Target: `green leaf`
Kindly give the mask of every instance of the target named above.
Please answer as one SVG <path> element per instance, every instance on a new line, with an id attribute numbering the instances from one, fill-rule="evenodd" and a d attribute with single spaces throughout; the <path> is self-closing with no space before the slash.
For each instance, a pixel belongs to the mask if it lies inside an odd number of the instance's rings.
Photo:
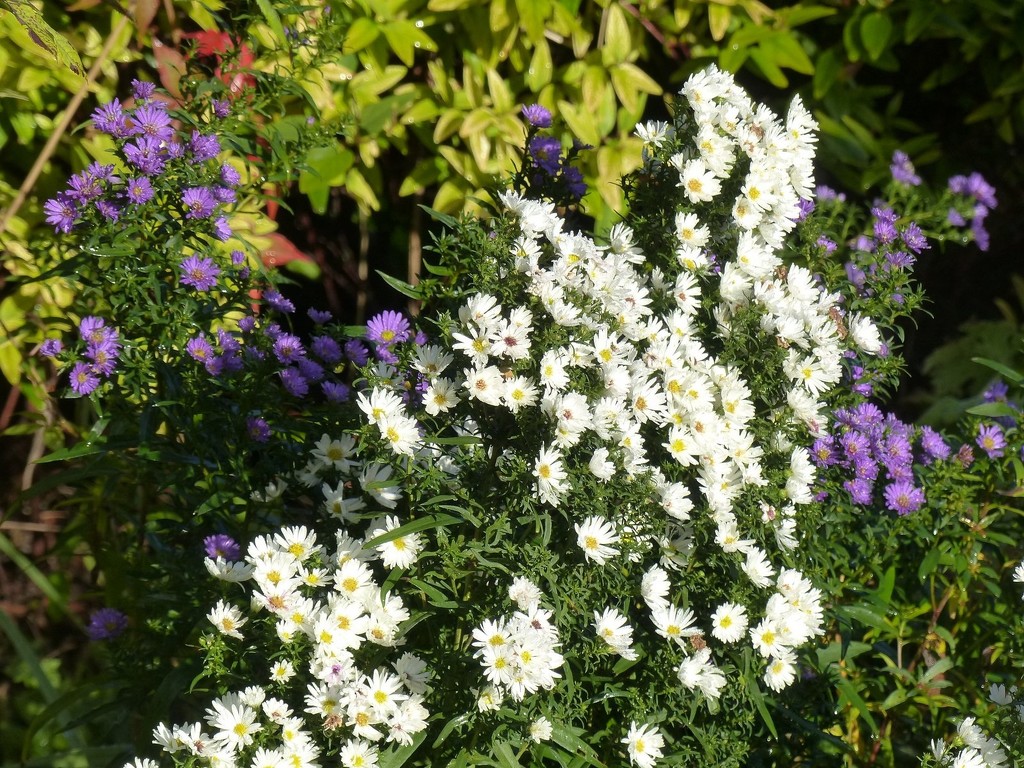
<path id="1" fill-rule="evenodd" d="M 497 759 L 497 762 L 500 768 L 522 768 L 514 751 L 509 743 L 504 741 L 494 741 L 492 744 L 492 749 Z"/>
<path id="2" fill-rule="evenodd" d="M 411 744 L 405 745 L 379 753 L 377 765 L 381 768 L 401 768 L 413 755 L 426 738 L 427 730 L 422 730 L 414 736 Z"/>
<path id="3" fill-rule="evenodd" d="M 437 50 L 437 44 L 421 28 L 417 27 L 415 22 L 407 19 L 401 19 L 384 24 L 382 30 L 389 45 L 401 61 L 408 67 L 414 66 L 415 50 L 420 49 L 433 52 Z"/>
<path id="4" fill-rule="evenodd" d="M 604 45 L 601 49 L 601 59 L 604 66 L 609 67 L 626 61 L 633 50 L 631 34 L 626 13 L 618 3 L 609 3 L 605 9 L 603 19 L 605 34 Z"/>
<path id="5" fill-rule="evenodd" d="M 343 45 L 343 53 L 355 53 L 363 50 L 375 41 L 381 33 L 381 28 L 375 21 L 367 17 L 361 17 L 354 20 L 346 33 Z"/>
<path id="6" fill-rule="evenodd" d="M 471 720 L 473 716 L 472 713 L 464 713 L 453 718 L 446 723 L 431 746 L 432 749 L 435 749 L 443 743 L 453 731 Z"/>
<path id="7" fill-rule="evenodd" d="M 865 625 L 884 630 L 888 627 L 884 614 L 880 614 L 875 608 L 862 604 L 857 605 L 841 606 L 837 608 L 836 612 L 840 615 L 858 622 Z"/>
<path id="8" fill-rule="evenodd" d="M 721 41 L 727 33 L 732 16 L 732 11 L 730 7 L 723 5 L 713 3 L 708 6 L 708 17 L 710 34 L 715 41 Z"/>
<path id="9" fill-rule="evenodd" d="M 422 591 L 428 598 L 430 604 L 442 609 L 450 610 L 459 608 L 459 603 L 453 600 L 438 588 L 422 580 L 410 577 L 409 582 Z"/>
<path id="10" fill-rule="evenodd" d="M 533 54 L 526 75 L 526 82 L 531 91 L 537 93 L 552 80 L 553 70 L 553 64 L 549 44 L 542 38 L 535 43 Z"/>
<path id="11" fill-rule="evenodd" d="M 761 48 L 769 50 L 778 65 L 806 75 L 814 74 L 814 66 L 807 54 L 796 38 L 790 33 L 781 32 L 768 38 L 761 43 Z"/>
<path id="12" fill-rule="evenodd" d="M 1024 379 L 1024 375 L 997 361 L 989 358 L 979 357 L 972 357 L 971 361 L 989 368 L 1000 374 L 1015 384 L 1020 384 Z"/>
<path id="13" fill-rule="evenodd" d="M 418 206 L 423 210 L 433 219 L 439 222 L 449 228 L 455 228 L 459 222 L 453 217 L 425 205 Z"/>
<path id="14" fill-rule="evenodd" d="M 939 660 L 928 668 L 924 674 L 919 678 L 919 683 L 927 683 L 931 681 L 936 677 L 952 668 L 954 664 L 953 659 L 946 657 Z"/>
<path id="15" fill-rule="evenodd" d="M 587 765 L 594 766 L 594 768 L 606 768 L 605 764 L 601 762 L 597 753 L 588 743 L 581 738 L 580 734 L 585 733 L 580 729 L 572 728 L 558 721 L 552 721 L 552 741 L 560 746 L 568 752 L 583 759 Z M 568 664 L 565 669 L 568 670 Z"/>
<path id="16" fill-rule="evenodd" d="M 765 724 L 772 736 L 778 739 L 778 732 L 770 713 L 767 707 L 762 693 L 752 677 L 747 677 L 747 690 Z"/>
<path id="17" fill-rule="evenodd" d="M 759 46 L 750 52 L 750 57 L 767 80 L 773 85 L 779 88 L 784 88 L 788 87 L 788 79 L 779 67 L 774 54 L 770 49 L 766 49 Z"/>
<path id="18" fill-rule="evenodd" d="M 389 542 L 410 534 L 443 526 L 463 523 L 463 518 L 445 514 L 436 514 L 416 519 L 377 536 L 365 542 L 363 546 L 367 549 Z"/>
<path id="19" fill-rule="evenodd" d="M 871 60 L 878 60 L 886 50 L 893 31 L 893 25 L 887 13 L 883 11 L 877 11 L 865 15 L 860 24 L 859 30 L 862 43 Z"/>
<path id="20" fill-rule="evenodd" d="M 847 678 L 839 675 L 836 679 L 836 685 L 840 693 L 840 704 L 847 704 L 851 705 L 870 728 L 872 735 L 878 735 L 878 727 L 867 704 L 857 691 L 851 681 Z"/>
<path id="21" fill-rule="evenodd" d="M 969 414 L 986 417 L 1013 417 L 1018 415 L 1018 411 L 1013 408 L 1006 403 L 1000 402 L 978 404 L 965 410 Z"/>
<path id="22" fill-rule="evenodd" d="M 274 7 L 269 0 L 257 0 L 257 4 L 265 20 L 279 42 L 284 44 L 286 40 L 285 32 L 279 15 Z"/>
<path id="23" fill-rule="evenodd" d="M 391 287 L 403 295 L 415 299 L 422 299 L 422 292 L 417 288 L 406 282 L 391 276 L 379 270 L 376 270 L 377 274 Z"/>
<path id="24" fill-rule="evenodd" d="M 821 99 L 828 93 L 839 78 L 842 68 L 839 57 L 834 49 L 829 49 L 817 58 L 813 80 L 813 92 L 815 99 Z"/>
<path id="25" fill-rule="evenodd" d="M 3 3 L 28 34 L 32 41 L 46 52 L 48 56 L 79 77 L 85 73 L 80 57 L 72 45 L 60 34 L 47 24 L 38 10 L 27 0 L 3 0 Z"/>
<path id="26" fill-rule="evenodd" d="M 895 566 L 890 566 L 886 571 L 879 584 L 876 594 L 878 599 L 882 605 L 887 606 L 892 602 L 892 595 L 895 584 L 896 571 Z"/>

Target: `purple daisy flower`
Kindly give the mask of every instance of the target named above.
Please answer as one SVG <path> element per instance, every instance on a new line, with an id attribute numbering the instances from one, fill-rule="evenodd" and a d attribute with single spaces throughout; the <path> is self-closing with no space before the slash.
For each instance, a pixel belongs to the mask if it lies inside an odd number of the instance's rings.
<path id="1" fill-rule="evenodd" d="M 224 100 L 212 99 L 212 109 L 215 117 L 222 119 L 226 117 L 230 114 L 231 106 L 230 101 Z"/>
<path id="2" fill-rule="evenodd" d="M 203 336 L 198 336 L 189 340 L 186 345 L 186 351 L 194 360 L 204 363 L 214 356 L 214 351 L 208 340 Z"/>
<path id="3" fill-rule="evenodd" d="M 272 309 L 285 313 L 291 313 L 295 311 L 295 307 L 293 302 L 285 297 L 277 289 L 269 289 L 264 292 L 264 298 Z"/>
<path id="4" fill-rule="evenodd" d="M 46 222 L 54 227 L 55 232 L 63 234 L 69 233 L 73 227 L 78 214 L 78 207 L 72 197 L 66 192 L 59 192 L 55 197 L 47 201 L 43 207 L 46 214 Z"/>
<path id="5" fill-rule="evenodd" d="M 877 241 L 881 243 L 888 243 L 894 240 L 898 235 L 898 231 L 896 227 L 896 214 L 890 209 L 877 207 L 872 209 L 872 214 L 876 217 L 873 226 L 874 236 Z"/>
<path id="6" fill-rule="evenodd" d="M 560 141 L 554 137 L 542 136 L 536 136 L 528 143 L 528 156 L 533 165 L 541 169 L 551 176 L 556 175 L 561 167 L 561 158 L 562 146 Z"/>
<path id="7" fill-rule="evenodd" d="M 142 205 L 152 199 L 154 192 L 152 185 L 148 177 L 144 176 L 129 179 L 126 185 L 126 196 L 131 202 Z"/>
<path id="8" fill-rule="evenodd" d="M 230 203 L 235 201 L 237 197 L 235 190 L 228 187 L 218 185 L 211 188 L 213 196 L 219 203 Z"/>
<path id="9" fill-rule="evenodd" d="M 128 163 L 136 168 L 142 173 L 148 175 L 156 175 L 162 173 L 166 164 L 163 155 L 163 149 L 160 141 L 150 136 L 143 135 L 133 141 L 126 144 L 122 150 Z"/>
<path id="10" fill-rule="evenodd" d="M 923 460 L 926 464 L 936 460 L 945 460 L 950 456 L 951 450 L 938 432 L 927 426 L 921 427 L 921 435 L 920 444 L 924 454 Z"/>
<path id="11" fill-rule="evenodd" d="M 132 122 L 131 135 L 143 135 L 151 137 L 162 142 L 169 141 L 174 137 L 174 130 L 171 124 L 171 118 L 162 104 L 153 103 L 143 105 L 134 111 L 130 116 Z"/>
<path id="12" fill-rule="evenodd" d="M 154 83 L 133 79 L 131 83 L 134 98 L 139 101 L 143 101 L 152 97 L 156 87 Z"/>
<path id="13" fill-rule="evenodd" d="M 813 462 L 820 467 L 828 467 L 835 463 L 837 459 L 834 450 L 834 440 L 830 435 L 826 435 L 815 440 L 811 449 L 811 457 Z"/>
<path id="14" fill-rule="evenodd" d="M 108 221 L 115 222 L 120 218 L 121 208 L 116 204 L 110 201 L 104 200 L 98 200 L 95 205 L 100 214 Z"/>
<path id="15" fill-rule="evenodd" d="M 995 188 L 985 180 L 981 173 L 977 172 L 973 172 L 967 177 L 966 186 L 966 193 L 972 196 L 986 207 L 993 210 L 998 205 L 995 193 Z"/>
<path id="16" fill-rule="evenodd" d="M 376 345 L 374 349 L 374 356 L 381 362 L 392 365 L 397 364 L 399 360 L 398 356 L 393 352 L 389 346 L 384 345 Z"/>
<path id="17" fill-rule="evenodd" d="M 217 202 L 209 188 L 203 187 L 185 188 L 182 193 L 182 202 L 186 209 L 185 217 L 189 219 L 204 219 L 209 217 L 215 210 Z"/>
<path id="18" fill-rule="evenodd" d="M 872 497 L 873 485 L 871 481 L 861 478 L 846 481 L 843 485 L 844 489 L 849 493 L 852 503 L 859 505 L 867 505 L 871 503 Z"/>
<path id="19" fill-rule="evenodd" d="M 410 326 L 406 318 L 399 313 L 391 310 L 386 310 L 373 317 L 368 321 L 366 338 L 370 341 L 389 346 L 396 343 L 407 341 L 410 337 Z"/>
<path id="20" fill-rule="evenodd" d="M 919 186 L 922 182 L 921 178 L 916 174 L 914 166 L 906 153 L 900 150 L 896 150 L 893 155 L 890 170 L 895 181 L 899 183 L 911 186 Z"/>
<path id="21" fill-rule="evenodd" d="M 87 342 L 98 343 L 112 337 L 116 339 L 117 335 L 116 330 L 106 327 L 104 319 L 94 316 L 85 316 L 79 323 L 78 329 L 81 338 Z"/>
<path id="22" fill-rule="evenodd" d="M 114 639 L 121 635 L 128 628 L 128 617 L 123 613 L 113 608 L 105 607 L 92 612 L 90 616 L 90 621 L 85 630 L 91 641 L 100 641 Z"/>
<path id="23" fill-rule="evenodd" d="M 296 397 L 305 397 L 308 393 L 308 382 L 296 368 L 288 367 L 280 371 L 280 375 L 284 388 L 291 394 Z"/>
<path id="24" fill-rule="evenodd" d="M 91 362 L 93 370 L 106 376 L 110 376 L 114 372 L 121 349 L 120 345 L 113 339 L 106 339 L 100 342 L 92 342 L 87 346 L 86 355 Z"/>
<path id="25" fill-rule="evenodd" d="M 101 196 L 103 192 L 103 187 L 101 180 L 87 171 L 71 176 L 68 183 L 68 193 L 72 199 L 81 204 L 86 203 Z"/>
<path id="26" fill-rule="evenodd" d="M 246 422 L 246 427 L 249 437 L 256 442 L 264 443 L 269 440 L 271 432 L 269 425 L 262 417 L 249 417 Z"/>
<path id="27" fill-rule="evenodd" d="M 222 163 L 220 176 L 223 184 L 233 187 L 239 185 L 241 181 L 241 176 L 237 169 L 228 163 Z"/>
<path id="28" fill-rule="evenodd" d="M 323 310 L 319 310 L 314 308 L 309 308 L 306 313 L 312 321 L 317 325 L 322 325 L 332 320 L 333 316 L 331 312 Z"/>
<path id="29" fill-rule="evenodd" d="M 351 391 L 349 386 L 340 382 L 325 381 L 320 385 L 323 393 L 327 400 L 332 403 L 338 403 L 347 402 L 350 397 Z"/>
<path id="30" fill-rule="evenodd" d="M 220 241 L 225 242 L 233 237 L 233 232 L 225 216 L 220 216 L 214 221 L 213 228 L 214 234 Z"/>
<path id="31" fill-rule="evenodd" d="M 120 100 L 116 99 L 95 109 L 91 115 L 95 128 L 101 132 L 118 138 L 122 138 L 128 135 L 128 127 L 126 115 Z"/>
<path id="32" fill-rule="evenodd" d="M 60 354 L 63 350 L 64 346 L 62 340 L 55 338 L 50 338 L 43 341 L 39 349 L 39 354 L 48 357 L 54 357 Z"/>
<path id="33" fill-rule="evenodd" d="M 1000 427 L 995 424 L 987 424 L 980 426 L 976 444 L 992 459 L 1001 457 L 1005 454 L 1003 450 L 1007 445 L 1005 437 Z"/>
<path id="34" fill-rule="evenodd" d="M 521 109 L 521 113 L 526 121 L 532 126 L 536 128 L 547 128 L 551 126 L 552 122 L 552 114 L 548 109 L 539 104 L 532 104 L 530 105 L 524 105 Z"/>
<path id="35" fill-rule="evenodd" d="M 920 509 L 925 504 L 925 495 L 923 489 L 917 488 L 909 480 L 898 480 L 886 486 L 884 493 L 885 502 L 888 508 L 900 515 L 907 515 Z"/>
<path id="36" fill-rule="evenodd" d="M 357 366 L 363 366 L 369 361 L 369 350 L 359 339 L 352 339 L 345 343 L 344 348 L 345 355 L 351 362 Z"/>
<path id="37" fill-rule="evenodd" d="M 241 552 L 238 543 L 232 538 L 225 534 L 215 534 L 210 536 L 205 537 L 203 541 L 205 554 L 212 559 L 221 558 L 230 562 L 241 560 Z"/>
<path id="38" fill-rule="evenodd" d="M 280 362 L 286 364 L 294 362 L 305 356 L 305 350 L 298 336 L 290 334 L 281 334 L 275 341 L 273 347 L 275 355 Z"/>
<path id="39" fill-rule="evenodd" d="M 312 339 L 311 346 L 311 351 L 318 357 L 325 362 L 332 365 L 338 363 L 341 359 L 342 354 L 339 344 L 333 339 L 327 336 L 317 336 Z"/>
<path id="40" fill-rule="evenodd" d="M 70 373 L 70 385 L 73 391 L 79 395 L 84 396 L 89 394 L 95 390 L 100 384 L 100 380 L 93 368 L 91 364 L 83 362 L 77 362 Z"/>
<path id="41" fill-rule="evenodd" d="M 906 247 L 916 254 L 920 254 L 922 250 L 930 249 L 930 246 L 926 237 L 916 222 L 910 222 L 901 234 Z"/>
<path id="42" fill-rule="evenodd" d="M 174 139 L 166 143 L 165 147 L 166 157 L 169 159 L 180 159 L 184 157 L 185 151 L 185 147 L 179 140 Z"/>
<path id="43" fill-rule="evenodd" d="M 193 131 L 189 143 L 189 147 L 195 160 L 199 162 L 215 158 L 221 151 L 220 145 L 216 136 L 200 134 L 198 131 Z"/>
<path id="44" fill-rule="evenodd" d="M 183 260 L 179 265 L 182 274 L 179 281 L 183 284 L 191 286 L 198 291 L 203 292 L 210 290 L 217 284 L 217 277 L 220 273 L 220 270 L 213 261 L 209 258 L 192 255 Z"/>
<path id="45" fill-rule="evenodd" d="M 867 458 L 870 451 L 870 444 L 868 438 L 860 432 L 854 431 L 849 431 L 840 436 L 840 444 L 847 460 L 854 461 Z"/>
<path id="46" fill-rule="evenodd" d="M 320 364 L 315 361 L 305 357 L 300 357 L 296 362 L 297 367 L 305 379 L 312 383 L 320 382 L 324 379 L 325 373 L 324 369 Z"/>

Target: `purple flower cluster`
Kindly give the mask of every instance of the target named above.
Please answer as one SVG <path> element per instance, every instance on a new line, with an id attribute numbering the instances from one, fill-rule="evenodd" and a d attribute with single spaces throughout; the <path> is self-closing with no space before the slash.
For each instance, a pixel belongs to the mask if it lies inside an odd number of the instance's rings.
<path id="1" fill-rule="evenodd" d="M 87 316 L 79 323 L 79 336 L 85 344 L 84 360 L 76 362 L 70 374 L 70 385 L 73 391 L 82 396 L 88 395 L 98 387 L 102 380 L 111 376 L 114 372 L 122 347 L 117 329 L 107 326 L 102 318 Z M 46 352 L 55 351 L 59 353 L 61 345 L 53 339 Z"/>
<path id="2" fill-rule="evenodd" d="M 914 166 L 906 153 L 900 150 L 896 150 L 893 155 L 890 170 L 894 181 L 909 186 L 917 186 L 921 185 L 922 181 L 921 177 L 916 174 Z"/>
<path id="3" fill-rule="evenodd" d="M 523 167 L 516 180 L 517 188 L 524 189 L 532 194 L 548 198 L 559 204 L 568 205 L 579 203 L 586 191 L 586 185 L 581 171 L 572 164 L 581 150 L 589 147 L 576 142 L 565 152 L 561 141 L 556 138 L 539 134 L 539 129 L 549 128 L 552 124 L 552 116 L 549 110 L 538 104 L 522 106 L 521 113 L 529 125 Z"/>
<path id="4" fill-rule="evenodd" d="M 817 439 L 812 447 L 812 459 L 821 468 L 839 468 L 847 478 L 842 484 L 852 503 L 863 506 L 873 504 L 877 487 L 881 487 L 883 501 L 888 509 L 901 515 L 911 514 L 921 508 L 926 501 L 924 491 L 914 484 L 914 454 L 915 428 L 869 403 L 863 403 L 852 408 L 837 410 L 835 414 L 835 432 Z M 947 458 L 951 451 L 938 433 L 924 426 L 920 432 L 918 460 L 924 464 Z"/>
<path id="5" fill-rule="evenodd" d="M 953 193 L 970 199 L 974 203 L 970 215 L 970 232 L 979 249 L 987 252 L 990 244 L 989 234 L 984 224 L 989 212 L 997 206 L 997 201 L 994 187 L 988 183 L 980 173 L 975 172 L 967 176 L 957 175 L 950 178 L 948 182 L 949 190 Z M 951 208 L 947 217 L 949 222 L 955 226 L 961 227 L 967 225 L 967 219 L 955 208 Z"/>
<path id="6" fill-rule="evenodd" d="M 213 337 L 201 333 L 194 336 L 186 343 L 186 352 L 195 361 L 202 364 L 208 373 L 217 377 L 232 374 L 252 366 L 261 366 L 261 370 L 277 377 L 285 391 L 296 398 L 307 398 L 315 385 L 327 402 L 346 402 L 350 396 L 350 386 L 339 377 L 348 361 L 359 367 L 368 361 L 370 353 L 361 339 L 349 339 L 343 344 L 320 329 L 307 342 L 273 322 L 261 323 L 256 315 L 248 315 L 239 321 L 239 331 L 234 333 L 219 329 Z M 270 426 L 260 416 L 247 419 L 247 432 L 255 442 L 265 442 L 270 437 Z M 292 303 L 273 289 L 263 292 L 270 309 L 293 309 Z M 324 323 L 330 319 L 330 313 L 317 312 L 316 317 Z"/>
<path id="7" fill-rule="evenodd" d="M 91 116 L 96 129 L 113 137 L 123 158 L 126 172 L 124 178 L 114 175 L 114 166 L 93 163 L 86 170 L 71 177 L 67 188 L 43 204 L 46 220 L 58 233 L 66 234 L 97 212 L 100 220 L 117 221 L 126 210 L 131 212 L 153 200 L 157 192 L 154 181 L 172 169 L 200 165 L 216 158 L 222 151 L 217 137 L 194 130 L 187 136 L 178 134 L 165 104 L 151 99 L 155 90 L 153 84 L 135 80 L 132 85 L 136 106 L 129 110 L 117 99 L 98 107 Z M 238 171 L 225 163 L 207 185 L 191 185 L 167 195 L 161 202 L 172 206 L 171 195 L 179 195 L 180 212 L 185 218 L 198 221 L 210 220 L 210 233 L 224 242 L 232 236 L 226 217 L 218 215 L 220 206 L 234 201 L 241 178 Z M 168 183 L 167 190 L 175 189 L 179 184 Z"/>

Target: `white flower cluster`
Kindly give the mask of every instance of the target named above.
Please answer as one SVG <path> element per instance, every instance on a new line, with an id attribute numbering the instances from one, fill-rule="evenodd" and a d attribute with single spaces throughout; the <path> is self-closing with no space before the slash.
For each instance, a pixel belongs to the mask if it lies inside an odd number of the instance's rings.
<path id="1" fill-rule="evenodd" d="M 974 717 L 967 717 L 957 726 L 957 735 L 960 746 L 954 746 L 939 740 L 933 740 L 931 747 L 932 755 L 942 768 L 1006 768 L 1011 764 L 1003 746 L 997 739 L 989 736 L 977 725 Z"/>
<path id="2" fill-rule="evenodd" d="M 346 768 L 374 766 L 381 745 L 412 743 L 414 735 L 426 728 L 428 713 L 422 702 L 427 688 L 426 664 L 410 652 L 398 657 L 389 667 L 361 668 L 357 656 L 362 646 L 395 647 L 402 643 L 399 626 L 410 614 L 396 592 L 383 593 L 370 566 L 384 555 L 342 532 L 337 535 L 334 553 L 329 553 L 305 527 L 285 527 L 276 534 L 258 537 L 249 546 L 243 563 L 230 564 L 219 558 L 205 560 L 210 572 L 230 582 L 252 582 L 248 617 L 236 606 L 221 600 L 207 617 L 223 636 L 242 639 L 242 627 L 261 614 L 271 615 L 282 648 L 294 645 L 300 636 L 310 641 L 305 671 L 301 676 L 291 661 L 279 660 L 268 671 L 268 683 L 275 692 L 294 678 L 306 681 L 303 712 L 295 712 L 284 700 L 268 695 L 267 687 L 258 684 L 213 700 L 204 722 L 157 727 L 154 740 L 170 754 L 196 755 L 213 768 L 233 768 L 237 765 L 270 768 L 286 765 L 298 768 L 315 768 L 321 755 L 314 732 L 318 729 L 344 741 L 339 758 Z"/>
<path id="3" fill-rule="evenodd" d="M 527 278 L 526 305 L 504 307 L 490 294 L 473 294 L 460 309 L 452 352 L 425 373 L 429 381 L 425 410 L 436 417 L 464 401 L 517 413 L 533 407 L 550 431 L 534 462 L 535 492 L 540 503 L 559 507 L 574 485 L 570 465 L 585 466 L 600 483 L 645 475 L 656 486 L 666 532 L 659 542 L 667 567 L 682 560 L 692 509 L 691 480 L 714 522 L 718 546 L 735 556 L 751 583 L 765 590 L 775 589 L 752 643 L 768 660 L 767 683 L 777 690 L 795 679 L 792 649 L 821 631 L 820 593 L 793 571 L 778 576 L 764 549 L 744 529 L 734 510 L 742 492 L 766 486 L 765 465 L 782 460 L 789 468 L 782 504 L 762 502 L 763 518 L 784 550 L 796 546 L 796 507 L 811 502 L 814 470 L 807 450 L 783 440 L 761 445 L 754 440 L 754 421 L 767 419 L 773 430 L 815 434 L 824 425 L 822 396 L 841 379 L 843 351 L 837 297 L 824 292 L 806 268 L 784 265 L 778 252 L 812 186 L 813 120 L 797 100 L 783 123 L 769 109 L 752 103 L 727 74 L 713 68 L 690 79 L 683 91 L 693 112 L 693 145 L 669 158 L 687 200 L 674 219 L 675 276 L 644 268 L 645 257 L 628 226 L 615 226 L 605 247 L 585 235 L 568 231 L 552 206 L 505 192 L 500 201 L 518 220 L 520 235 L 512 248 L 517 270 Z M 763 333 L 784 351 L 784 398 L 766 408 L 757 401 L 739 365 L 757 370 L 762 360 L 724 362 L 709 351 L 708 318 L 715 338 L 728 337 L 739 312 L 755 307 Z M 601 566 L 619 556 L 623 529 L 616 521 L 593 515 L 575 524 L 578 544 L 586 560 Z M 712 234 L 704 211 L 722 207 L 723 182 L 740 167 L 746 169 L 737 199 L 724 202 L 736 225 L 733 240 Z M 632 630 L 626 617 L 611 608 L 595 616 L 595 632 L 616 652 L 629 657 Z M 696 675 L 694 668 L 711 669 L 711 653 L 702 651 L 687 662 L 679 677 L 715 697 L 720 689 L 717 674 Z M 741 637 L 748 621 L 742 606 L 723 606 L 714 618 L 715 637 Z M 555 349 L 540 349 L 534 342 L 538 321 L 565 327 L 571 340 Z M 656 150 L 671 129 L 649 125 L 640 131 Z M 673 621 L 660 605 L 650 617 L 662 636 Z M 652 466 L 649 455 L 660 446 L 672 458 L 668 466 Z M 601 446 L 583 457 L 573 453 L 585 437 Z M 870 320 L 859 318 L 857 338 L 870 340 Z M 702 301 L 714 297 L 713 317 L 701 317 Z M 466 361 L 460 375 L 445 374 L 458 357 Z M 653 166 L 659 162 L 650 151 L 646 161 Z M 586 390 L 569 382 L 589 381 Z"/>
<path id="4" fill-rule="evenodd" d="M 560 642 L 557 629 L 552 620 L 551 612 L 540 605 L 542 595 L 538 587 L 524 577 L 517 577 L 508 591 L 519 609 L 510 616 L 486 620 L 473 631 L 474 657 L 479 659 L 489 686 L 479 693 L 478 704 L 481 710 L 497 709 L 506 695 L 517 701 L 540 690 L 551 690 L 560 676 L 559 670 L 564 660 L 559 652 Z"/>

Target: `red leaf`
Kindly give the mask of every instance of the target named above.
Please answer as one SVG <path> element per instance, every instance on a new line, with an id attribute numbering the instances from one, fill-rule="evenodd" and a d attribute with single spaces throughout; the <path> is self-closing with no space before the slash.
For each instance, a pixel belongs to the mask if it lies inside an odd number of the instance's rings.
<path id="1" fill-rule="evenodd" d="M 267 235 L 272 242 L 270 246 L 262 251 L 261 256 L 264 265 L 270 268 L 274 268 L 295 260 L 313 262 L 312 258 L 299 249 L 286 237 L 277 232 Z"/>
<path id="2" fill-rule="evenodd" d="M 181 95 L 178 85 L 181 78 L 186 70 L 184 58 L 180 52 L 166 45 L 154 38 L 152 44 L 161 83 L 166 90 L 177 99 L 180 99 Z"/>

